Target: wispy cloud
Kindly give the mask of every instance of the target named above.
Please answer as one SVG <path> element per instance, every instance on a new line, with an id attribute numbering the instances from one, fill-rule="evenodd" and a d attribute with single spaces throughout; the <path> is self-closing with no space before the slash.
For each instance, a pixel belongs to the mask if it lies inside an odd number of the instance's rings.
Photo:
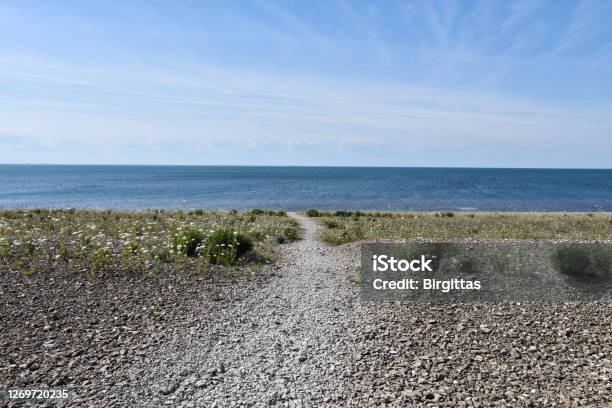
<path id="1" fill-rule="evenodd" d="M 606 36 L 603 40 L 607 46 L 611 41 L 612 28 L 609 23 L 612 12 L 612 5 L 610 2 L 589 0 L 576 3 L 575 7 L 570 16 L 570 22 L 565 33 L 560 39 L 559 43 L 552 53 L 557 54 L 568 51 L 573 51 L 580 47 L 592 47 L 591 42 L 595 41 L 594 45 L 600 45 L 597 40 L 599 36 Z"/>
<path id="2" fill-rule="evenodd" d="M 385 164 L 385 159 L 368 156 L 369 149 L 384 153 L 395 165 L 402 164 L 402 154 L 419 151 L 430 164 L 490 165 L 513 156 L 518 164 L 521 153 L 530 150 L 530 161 L 540 153 L 544 165 L 568 166 L 567 151 L 592 152 L 593 158 L 575 157 L 574 165 L 612 165 L 603 153 L 612 147 L 611 32 L 605 21 L 612 13 L 606 2 L 591 2 L 565 9 L 550 1 L 498 3 L 371 2 L 364 5 L 341 1 L 313 3 L 306 9 L 287 2 L 211 3 L 206 8 L 168 4 L 135 7 L 116 2 L 85 6 L 81 9 L 32 7 L 17 3 L 0 7 L 0 16 L 10 13 L 12 20 L 0 30 L 0 134 L 13 135 L 0 150 L 0 161 L 24 160 L 59 161 L 129 161 L 128 151 L 136 162 L 220 163 L 228 160 L 280 164 L 290 159 L 306 164 Z M 567 153 L 553 153 L 563 146 Z"/>

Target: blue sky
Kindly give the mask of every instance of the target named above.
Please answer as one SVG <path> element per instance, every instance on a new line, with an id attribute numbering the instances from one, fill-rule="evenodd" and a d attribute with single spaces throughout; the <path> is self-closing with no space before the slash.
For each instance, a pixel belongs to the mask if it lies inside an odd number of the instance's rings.
<path id="1" fill-rule="evenodd" d="M 0 163 L 226 164 L 544 167 L 612 167 L 612 1 L 385 1 L 126 1 L 4 1 L 0 3 Z"/>

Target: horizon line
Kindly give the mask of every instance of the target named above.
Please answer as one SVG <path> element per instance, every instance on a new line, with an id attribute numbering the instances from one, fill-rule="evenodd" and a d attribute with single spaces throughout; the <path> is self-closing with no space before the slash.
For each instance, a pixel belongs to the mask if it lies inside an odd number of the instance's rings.
<path id="1" fill-rule="evenodd" d="M 0 166 L 71 166 L 75 167 L 80 166 L 95 167 L 93 166 L 108 167 L 260 167 L 289 168 L 372 168 L 376 169 L 380 168 L 395 169 L 478 169 L 537 170 L 612 170 L 612 168 L 590 167 L 503 167 L 481 166 L 392 166 L 370 165 L 302 165 L 254 164 L 149 164 L 117 163 L 113 164 L 105 163 L 89 163 L 85 164 L 81 163 L 0 163 Z"/>

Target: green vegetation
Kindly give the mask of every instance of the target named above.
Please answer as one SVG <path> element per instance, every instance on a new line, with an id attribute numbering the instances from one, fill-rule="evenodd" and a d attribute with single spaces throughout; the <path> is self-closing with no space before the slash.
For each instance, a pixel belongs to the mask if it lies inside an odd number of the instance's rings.
<path id="1" fill-rule="evenodd" d="M 451 238 L 516 239 L 612 239 L 612 213 L 543 213 L 497 212 L 375 212 L 347 211 L 325 212 L 309 209 L 311 217 L 320 217 L 325 228 L 320 235 L 320 239 L 328 243 L 338 244 L 365 239 L 370 239 Z"/>
<path id="2" fill-rule="evenodd" d="M 235 263 L 238 258 L 252 249 L 253 245 L 251 238 L 244 234 L 240 234 L 236 231 L 229 229 L 221 229 L 212 233 L 208 239 L 204 248 L 204 254 L 210 263 L 216 264 L 231 265 Z"/>
<path id="3" fill-rule="evenodd" d="M 592 265 L 588 255 L 582 250 L 570 248 L 566 248 L 555 251 L 550 258 L 554 268 L 565 275 L 578 276 L 588 269 Z"/>
<path id="4" fill-rule="evenodd" d="M 287 215 L 286 211 L 282 210 L 268 210 L 257 208 L 251 209 L 248 213 L 255 215 L 266 215 L 273 216 L 286 217 Z M 237 214 L 237 210 L 230 210 L 235 212 Z"/>
<path id="5" fill-rule="evenodd" d="M 197 229 L 192 227 L 188 227 L 177 233 L 174 237 L 174 250 L 178 253 L 188 256 L 192 257 L 197 255 L 201 244 L 205 239 L 205 235 Z"/>
<path id="6" fill-rule="evenodd" d="M 332 212 L 328 211 L 319 211 L 315 209 L 309 209 L 304 213 L 309 217 L 359 217 L 363 216 L 380 217 L 392 217 L 394 213 L 386 212 L 372 212 L 354 211 L 350 211 L 340 210 Z"/>
<path id="7" fill-rule="evenodd" d="M 301 228 L 298 222 L 292 219 L 291 219 L 286 227 L 285 227 L 276 235 L 276 239 L 277 243 L 282 244 L 288 242 L 297 240 L 300 238 Z"/>
<path id="8" fill-rule="evenodd" d="M 329 229 L 334 229 L 338 227 L 339 225 L 339 224 L 336 220 L 330 219 L 327 219 L 323 220 L 324 225 Z"/>
<path id="9" fill-rule="evenodd" d="M 309 209 L 304 213 L 309 217 L 317 217 L 319 216 L 319 212 L 317 210 L 313 209 Z"/>
<path id="10" fill-rule="evenodd" d="M 31 274 L 37 271 L 58 271 L 95 274 L 103 272 L 139 272 L 156 273 L 164 271 L 172 271 L 176 273 L 206 271 L 214 264 L 231 265 L 268 259 L 274 245 L 299 239 L 301 232 L 300 226 L 283 211 L 257 210 L 241 213 L 235 210 L 227 212 L 216 212 L 196 210 L 103 211 L 66 209 L 34 209 L 30 210 L 0 210 L 0 270 L 14 270 L 26 274 Z"/>
<path id="11" fill-rule="evenodd" d="M 575 247 L 570 246 L 556 250 L 551 256 L 551 262 L 555 270 L 565 275 L 582 280 L 608 280 L 612 278 L 612 257 L 609 253 L 594 249 Z"/>

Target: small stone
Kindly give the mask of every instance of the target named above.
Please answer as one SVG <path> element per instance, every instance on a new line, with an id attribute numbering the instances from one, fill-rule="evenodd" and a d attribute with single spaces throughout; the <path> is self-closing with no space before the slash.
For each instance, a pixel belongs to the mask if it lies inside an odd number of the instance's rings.
<path id="1" fill-rule="evenodd" d="M 160 393 L 163 395 L 169 395 L 173 393 L 178 389 L 179 383 L 177 382 L 174 382 L 170 383 L 160 389 Z"/>

